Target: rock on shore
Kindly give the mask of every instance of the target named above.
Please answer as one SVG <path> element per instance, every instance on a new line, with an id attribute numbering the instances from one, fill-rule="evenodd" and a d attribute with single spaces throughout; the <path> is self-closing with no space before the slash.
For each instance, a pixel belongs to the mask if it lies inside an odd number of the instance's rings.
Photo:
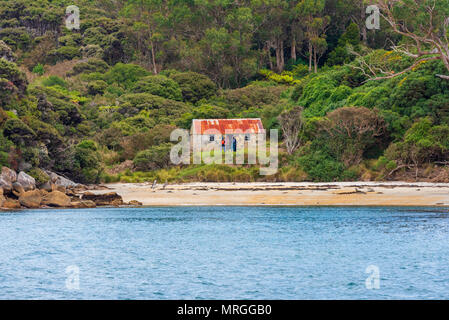
<path id="1" fill-rule="evenodd" d="M 47 171 L 49 177 L 49 181 L 38 187 L 34 178 L 22 171 L 18 173 L 6 167 L 2 167 L 0 177 L 0 209 L 18 209 L 25 208 L 32 209 L 44 207 L 69 208 L 94 208 L 98 206 L 118 206 L 127 205 L 138 206 L 142 204 L 136 201 L 125 204 L 121 196 L 114 192 L 98 195 L 88 192 L 88 187 L 74 182 L 55 173 Z"/>
<path id="2" fill-rule="evenodd" d="M 65 194 L 59 191 L 56 190 L 46 194 L 43 199 L 43 204 L 48 206 L 55 207 L 71 207 L 71 199 Z"/>
<path id="3" fill-rule="evenodd" d="M 20 194 L 19 199 L 18 198 L 20 205 L 21 205 L 27 208 L 39 208 L 42 202 L 42 195 L 40 191 L 38 190 L 33 190 L 31 191 L 27 191 Z"/>
<path id="4" fill-rule="evenodd" d="M 123 200 L 121 196 L 114 192 L 107 193 L 103 194 L 96 194 L 89 192 L 87 192 L 82 195 L 82 200 L 89 200 L 94 202 L 98 206 L 109 206 L 107 205 L 119 206 L 124 204 Z"/>

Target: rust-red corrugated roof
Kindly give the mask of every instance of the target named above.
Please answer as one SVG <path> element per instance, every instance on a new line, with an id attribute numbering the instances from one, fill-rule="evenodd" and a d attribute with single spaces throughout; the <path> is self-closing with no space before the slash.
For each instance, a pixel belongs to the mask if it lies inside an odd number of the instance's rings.
<path id="1" fill-rule="evenodd" d="M 215 130 L 220 134 L 231 133 L 240 133 L 253 134 L 264 133 L 265 131 L 263 127 L 261 119 L 257 118 L 255 119 L 196 119 L 192 121 L 192 133 L 198 135 L 207 134 L 211 134 L 212 131 Z"/>

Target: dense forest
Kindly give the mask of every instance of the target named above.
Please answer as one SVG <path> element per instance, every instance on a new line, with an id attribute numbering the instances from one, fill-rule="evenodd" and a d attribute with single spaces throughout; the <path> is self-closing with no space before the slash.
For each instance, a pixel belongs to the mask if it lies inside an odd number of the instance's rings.
<path id="1" fill-rule="evenodd" d="M 448 46 L 449 0 L 371 0 L 55 0 L 0 0 L 0 165 L 27 172 L 42 184 L 49 179 L 44 170 L 51 170 L 81 183 L 154 181 L 303 181 L 400 180 L 449 181 L 449 51 Z M 170 134 L 174 128 L 190 129 L 191 119 L 260 117 L 266 129 L 279 129 L 281 133 L 280 168 L 275 176 L 260 176 L 256 166 L 194 165 L 174 166 L 169 162 Z M 80 29 L 70 29 L 66 25 L 66 7 L 74 4 L 80 8 Z M 370 5 L 378 5 L 380 12 L 380 28 L 367 29 L 366 20 L 370 18 L 365 8 Z"/>

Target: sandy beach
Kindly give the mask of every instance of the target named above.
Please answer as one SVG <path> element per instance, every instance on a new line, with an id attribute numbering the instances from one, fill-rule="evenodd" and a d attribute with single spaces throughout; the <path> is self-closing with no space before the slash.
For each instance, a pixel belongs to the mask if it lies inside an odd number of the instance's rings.
<path id="1" fill-rule="evenodd" d="M 136 200 L 142 202 L 144 206 L 260 206 L 266 205 L 275 206 L 430 206 L 449 207 L 449 184 L 441 183 L 430 183 L 418 182 L 414 183 L 398 182 L 347 182 L 343 183 L 195 183 L 168 185 L 157 184 L 153 189 L 152 183 L 125 183 L 107 184 L 105 190 L 93 190 L 94 193 L 116 192 L 123 197 L 124 201 Z"/>

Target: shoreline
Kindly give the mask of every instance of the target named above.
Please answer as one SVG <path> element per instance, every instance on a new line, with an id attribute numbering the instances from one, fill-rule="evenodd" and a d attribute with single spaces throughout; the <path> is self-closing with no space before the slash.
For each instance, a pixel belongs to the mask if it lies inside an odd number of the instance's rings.
<path id="1" fill-rule="evenodd" d="M 164 207 L 171 206 L 175 207 L 200 206 L 291 206 L 305 207 L 312 206 L 367 206 L 380 207 L 384 206 L 399 207 L 449 207 L 449 183 L 410 182 L 348 182 L 314 183 L 303 182 L 299 183 L 207 183 L 199 182 L 195 183 L 175 184 L 158 184 L 153 188 L 152 183 L 118 183 L 102 185 L 100 188 L 89 191 L 98 194 L 114 192 L 123 197 L 124 201 L 136 200 L 149 207 Z"/>

